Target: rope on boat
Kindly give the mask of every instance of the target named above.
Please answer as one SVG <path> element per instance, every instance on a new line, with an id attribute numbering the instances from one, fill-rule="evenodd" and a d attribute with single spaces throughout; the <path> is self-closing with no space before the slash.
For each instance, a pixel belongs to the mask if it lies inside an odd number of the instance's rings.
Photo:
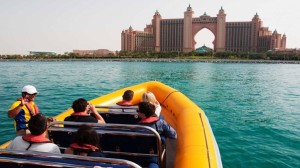
<path id="1" fill-rule="evenodd" d="M 159 104 L 163 104 L 167 99 L 170 95 L 176 92 L 181 92 L 176 90 L 168 94 L 164 100 L 163 99 L 162 103 Z"/>

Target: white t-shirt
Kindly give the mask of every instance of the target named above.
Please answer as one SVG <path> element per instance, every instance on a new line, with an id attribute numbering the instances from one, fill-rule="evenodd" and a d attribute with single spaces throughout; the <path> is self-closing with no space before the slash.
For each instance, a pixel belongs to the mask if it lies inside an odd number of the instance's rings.
<path id="1" fill-rule="evenodd" d="M 158 117 L 159 117 L 162 109 L 160 104 L 159 104 L 155 106 L 155 113 L 157 116 Z"/>
<path id="2" fill-rule="evenodd" d="M 51 153 L 55 153 L 59 154 L 61 153 L 59 148 L 56 144 L 48 142 L 44 143 L 32 143 L 31 147 L 27 150 L 30 151 L 47 152 Z M 23 140 L 22 137 L 23 136 L 17 136 L 9 145 L 7 148 L 7 149 L 18 150 L 26 150 L 30 144 L 29 142 Z"/>

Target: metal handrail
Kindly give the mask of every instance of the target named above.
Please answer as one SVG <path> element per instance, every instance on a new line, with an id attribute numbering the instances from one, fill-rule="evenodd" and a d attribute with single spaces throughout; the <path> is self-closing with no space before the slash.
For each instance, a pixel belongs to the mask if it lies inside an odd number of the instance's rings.
<path id="1" fill-rule="evenodd" d="M 126 114 L 131 115 L 136 115 L 139 114 L 135 111 L 129 111 L 131 112 L 127 111 L 103 111 L 97 110 L 98 113 L 103 114 L 118 114 L 122 115 Z"/>
<path id="2" fill-rule="evenodd" d="M 25 159 L 19 158 L 14 158 L 7 156 L 2 156 L 5 155 L 9 155 L 34 157 L 45 158 L 66 159 L 71 159 L 79 161 L 84 161 L 101 163 L 106 164 L 125 165 L 129 166 L 133 168 L 140 168 L 140 166 L 133 162 L 127 160 L 121 159 L 110 158 L 98 157 L 81 156 L 77 155 L 61 154 L 50 153 L 44 152 L 28 151 L 12 150 L 4 149 L 0 149 L 0 160 L 5 162 L 18 163 L 33 163 L 32 160 Z M 55 166 L 62 167 L 60 166 L 78 167 L 78 165 L 75 165 L 71 163 L 61 163 L 54 161 L 48 160 L 50 161 L 38 160 L 34 160 L 34 163 L 40 165 L 46 165 Z"/>
<path id="3" fill-rule="evenodd" d="M 156 135 L 152 134 L 139 132 L 129 131 L 115 130 L 111 131 L 113 130 L 97 130 L 96 128 L 96 132 L 99 134 L 106 134 L 119 135 L 136 136 L 155 137 L 154 136 Z M 51 131 L 55 131 L 68 132 L 76 132 L 77 130 L 76 128 L 72 128 L 56 127 L 52 127 L 47 130 Z"/>
<path id="4" fill-rule="evenodd" d="M 104 133 L 109 134 L 116 135 L 137 136 L 155 136 L 157 141 L 157 155 L 154 155 L 158 157 L 158 165 L 162 165 L 161 159 L 162 155 L 162 142 L 159 133 L 154 129 L 148 126 L 139 125 L 119 124 L 110 124 L 90 123 L 75 122 L 65 121 L 56 121 L 50 123 L 48 131 L 52 131 L 57 130 L 67 132 L 76 132 L 77 130 L 76 128 L 72 128 L 66 127 L 68 128 L 62 127 L 53 127 L 58 125 L 61 126 L 67 125 L 74 126 L 78 126 L 78 127 L 83 124 L 86 124 L 96 128 L 97 133 L 104 134 Z M 118 154 L 123 154 L 127 153 L 126 155 L 136 156 L 138 154 L 126 152 L 123 152 Z M 138 132 L 138 130 L 146 130 L 150 132 L 148 134 L 143 132 Z M 105 128 L 114 129 L 113 131 L 111 130 L 99 130 L 99 128 Z M 143 153 L 139 154 L 142 156 L 146 156 L 148 154 L 141 154 Z M 112 151 L 104 151 L 104 153 L 107 152 L 114 152 Z M 130 130 L 132 131 L 127 131 Z"/>
<path id="5" fill-rule="evenodd" d="M 100 108 L 115 109 L 138 109 L 138 106 L 116 106 L 118 105 L 114 106 L 103 106 L 97 105 L 99 106 L 95 106 L 95 108 Z"/>

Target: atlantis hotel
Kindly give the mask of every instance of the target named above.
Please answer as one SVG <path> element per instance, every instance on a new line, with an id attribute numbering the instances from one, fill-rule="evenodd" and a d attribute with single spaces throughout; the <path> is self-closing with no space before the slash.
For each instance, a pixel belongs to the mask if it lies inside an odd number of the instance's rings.
<path id="1" fill-rule="evenodd" d="M 276 30 L 272 32 L 267 27 L 263 27 L 263 23 L 257 14 L 253 17 L 251 21 L 231 22 L 226 22 L 226 15 L 222 7 L 216 17 L 209 16 L 205 13 L 199 17 L 193 17 L 194 12 L 189 5 L 184 13 L 184 18 L 172 19 L 162 19 L 162 17 L 158 11 L 155 12 L 151 24 L 145 26 L 144 31 L 136 31 L 130 26 L 128 30 L 123 30 L 121 34 L 121 51 L 172 51 L 189 52 L 194 51 L 196 42 L 194 38 L 199 31 L 205 28 L 209 30 L 213 33 L 215 38 L 213 42 L 215 52 L 229 51 L 238 52 L 263 52 L 275 49 L 286 49 L 286 34 L 281 35 Z"/>

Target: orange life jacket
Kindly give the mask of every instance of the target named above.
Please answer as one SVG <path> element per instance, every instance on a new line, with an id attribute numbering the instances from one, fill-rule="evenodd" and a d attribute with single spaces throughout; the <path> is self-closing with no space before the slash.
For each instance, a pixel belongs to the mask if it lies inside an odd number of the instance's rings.
<path id="1" fill-rule="evenodd" d="M 28 150 L 30 148 L 33 143 L 52 143 L 49 139 L 41 135 L 35 136 L 37 135 L 27 134 L 23 136 L 22 135 L 22 139 L 25 141 L 30 143 L 28 147 L 25 149 Z"/>
<path id="2" fill-rule="evenodd" d="M 149 117 L 144 119 L 143 119 L 139 122 L 140 124 L 145 123 L 152 123 L 157 121 L 160 119 L 157 117 Z"/>
<path id="3" fill-rule="evenodd" d="M 95 146 L 88 144 L 84 144 L 80 145 L 77 143 L 73 143 L 69 146 L 74 149 L 78 149 L 84 151 L 90 152 L 91 151 L 99 151 L 99 148 Z"/>

